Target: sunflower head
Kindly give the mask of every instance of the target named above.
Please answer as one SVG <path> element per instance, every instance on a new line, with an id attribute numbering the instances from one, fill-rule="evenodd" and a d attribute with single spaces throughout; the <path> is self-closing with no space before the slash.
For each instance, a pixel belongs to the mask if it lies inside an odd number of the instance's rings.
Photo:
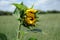
<path id="1" fill-rule="evenodd" d="M 29 9 L 25 11 L 26 16 L 24 21 L 29 25 L 35 25 L 36 20 L 35 17 L 36 15 L 35 14 L 37 10 L 33 9 Z"/>

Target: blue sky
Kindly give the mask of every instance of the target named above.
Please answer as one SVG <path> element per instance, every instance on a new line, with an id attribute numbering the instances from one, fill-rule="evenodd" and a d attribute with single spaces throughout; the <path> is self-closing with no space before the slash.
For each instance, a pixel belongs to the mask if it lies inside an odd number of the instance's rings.
<path id="1" fill-rule="evenodd" d="M 0 0 L 0 10 L 8 11 L 12 11 L 13 12 L 15 8 L 16 7 L 10 4 L 15 3 L 21 3 L 23 1 L 26 6 L 31 7 L 34 3 L 34 8 L 36 9 L 40 9 L 45 11 L 48 10 L 60 10 L 60 0 Z"/>

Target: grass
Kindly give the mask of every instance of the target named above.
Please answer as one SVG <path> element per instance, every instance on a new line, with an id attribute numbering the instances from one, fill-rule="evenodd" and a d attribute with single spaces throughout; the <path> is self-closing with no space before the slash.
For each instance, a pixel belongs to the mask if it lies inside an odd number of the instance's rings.
<path id="1" fill-rule="evenodd" d="M 15 40 L 16 36 L 17 33 L 16 33 L 18 26 L 18 24 L 16 18 L 12 16 L 0 16 L 0 33 L 2 33 L 6 35 L 8 39 L 9 40 Z"/>
<path id="2" fill-rule="evenodd" d="M 60 40 L 60 14 L 39 14 L 41 15 L 37 15 L 39 16 L 39 20 L 38 24 L 36 28 L 38 28 L 43 31 L 35 33 L 34 32 L 28 31 L 29 32 L 25 35 L 24 36 L 23 40 L 28 40 L 28 38 L 33 37 L 38 39 L 39 40 Z M 8 39 L 9 40 L 15 40 L 16 38 L 17 31 L 18 27 L 18 24 L 16 18 L 13 16 L 0 16 L 0 33 L 3 33 L 7 35 Z M 21 29 L 24 30 L 22 29 L 26 30 L 26 28 Z"/>

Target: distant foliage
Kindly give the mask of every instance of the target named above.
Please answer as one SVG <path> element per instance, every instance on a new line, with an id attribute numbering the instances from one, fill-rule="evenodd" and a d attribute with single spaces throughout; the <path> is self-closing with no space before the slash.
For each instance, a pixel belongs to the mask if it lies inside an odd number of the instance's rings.
<path id="1" fill-rule="evenodd" d="M 60 13 L 60 11 L 54 10 L 50 10 L 52 11 L 46 11 L 49 13 Z"/>
<path id="2" fill-rule="evenodd" d="M 41 10 L 38 10 L 38 14 L 46 14 L 46 12 Z"/>
<path id="3" fill-rule="evenodd" d="M 49 13 L 47 14 L 54 13 L 55 14 L 56 13 L 60 13 L 60 11 L 54 10 L 50 10 L 46 11 L 38 10 L 38 13 L 41 14 L 45 14 Z"/>
<path id="4" fill-rule="evenodd" d="M 12 15 L 12 12 L 5 11 L 1 11 L 0 9 L 0 15 Z"/>

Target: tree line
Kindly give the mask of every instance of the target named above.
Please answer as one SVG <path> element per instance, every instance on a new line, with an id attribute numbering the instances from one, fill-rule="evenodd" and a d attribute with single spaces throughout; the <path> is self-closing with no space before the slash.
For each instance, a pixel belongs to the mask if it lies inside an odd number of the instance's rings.
<path id="1" fill-rule="evenodd" d="M 60 13 L 60 11 L 54 10 L 50 10 L 46 11 L 38 10 L 38 13 L 41 14 L 52 13 Z M 14 12 L 4 11 L 0 10 L 0 15 L 10 15 L 14 14 Z"/>
<path id="2" fill-rule="evenodd" d="M 38 10 L 39 14 L 43 14 L 50 13 L 55 13 L 53 14 L 57 13 L 60 13 L 60 11 L 56 10 L 48 10 L 46 11 Z"/>
<path id="3" fill-rule="evenodd" d="M 8 11 L 4 11 L 0 10 L 0 15 L 12 15 L 13 13 Z"/>

